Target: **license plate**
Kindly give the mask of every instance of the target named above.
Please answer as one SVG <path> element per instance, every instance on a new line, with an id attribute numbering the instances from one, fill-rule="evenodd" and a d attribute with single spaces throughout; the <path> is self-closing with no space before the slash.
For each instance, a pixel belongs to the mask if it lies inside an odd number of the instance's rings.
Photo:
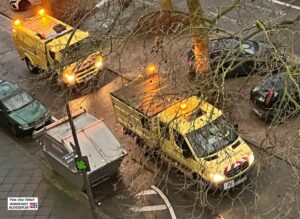
<path id="1" fill-rule="evenodd" d="M 236 181 L 234 180 L 229 181 L 224 183 L 224 190 L 226 190 L 234 187 L 235 186 L 236 186 L 244 182 L 245 180 L 246 182 L 247 177 L 243 177 L 245 178 L 242 178 Z"/>

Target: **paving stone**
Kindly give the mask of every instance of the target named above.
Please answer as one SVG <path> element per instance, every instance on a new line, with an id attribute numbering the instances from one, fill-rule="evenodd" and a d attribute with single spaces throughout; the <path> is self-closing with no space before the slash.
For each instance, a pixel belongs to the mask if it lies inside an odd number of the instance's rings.
<path id="1" fill-rule="evenodd" d="M 36 190 L 41 190 L 42 191 L 48 189 L 49 189 L 49 185 L 47 183 L 43 182 L 41 182 L 38 186 Z"/>
<path id="2" fill-rule="evenodd" d="M 32 191 L 26 190 L 27 191 L 22 191 L 20 195 L 20 197 L 32 197 L 34 193 L 33 189 Z"/>
<path id="3" fill-rule="evenodd" d="M 2 164 L 1 165 L 1 169 L 4 169 L 9 171 L 14 165 L 14 162 L 10 161 L 7 161 Z"/>
<path id="4" fill-rule="evenodd" d="M 37 210 L 26 210 L 28 211 L 24 211 L 22 217 L 27 216 L 35 216 L 37 214 Z"/>
<path id="5" fill-rule="evenodd" d="M 38 210 L 37 215 L 42 215 L 46 216 L 50 214 L 52 210 L 52 207 L 40 207 Z"/>
<path id="6" fill-rule="evenodd" d="M 22 177 L 26 176 L 27 177 L 31 177 L 35 171 L 36 170 L 22 170 L 22 171 L 19 176 Z"/>
<path id="7" fill-rule="evenodd" d="M 26 191 L 30 190 L 34 190 L 35 192 L 36 188 L 37 190 L 38 184 L 29 184 L 27 183 L 24 188 L 23 190 Z"/>
<path id="8" fill-rule="evenodd" d="M 0 200 L 0 209 L 3 208 L 7 209 L 7 200 Z"/>
<path id="9" fill-rule="evenodd" d="M 2 169 L 2 165 L 0 166 L 1 168 L 0 173 L 0 177 L 6 177 L 8 175 L 9 171 L 9 169 Z"/>
<path id="10" fill-rule="evenodd" d="M 22 219 L 22 216 L 13 215 L 12 217 L 11 215 L 7 217 L 9 218 L 7 219 Z"/>
<path id="11" fill-rule="evenodd" d="M 20 197 L 21 191 L 13 191 L 15 192 L 11 191 L 9 193 L 8 191 L 7 197 Z"/>
<path id="12" fill-rule="evenodd" d="M 35 216 L 35 219 L 48 219 L 48 216 L 44 216 L 39 215 Z"/>
<path id="13" fill-rule="evenodd" d="M 22 219 L 35 219 L 35 217 L 34 216 L 30 216 L 26 215 L 23 214 Z"/>
<path id="14" fill-rule="evenodd" d="M 10 210 L 10 212 L 9 210 L 7 214 L 10 216 L 8 217 L 13 216 L 21 216 L 22 215 L 24 211 L 20 210 Z"/>
<path id="15" fill-rule="evenodd" d="M 0 214 L 1 218 L 0 216 L 1 219 L 3 218 L 7 218 L 8 216 L 8 210 L 5 208 L 0 208 Z"/>
<path id="16" fill-rule="evenodd" d="M 8 176 L 4 179 L 3 184 L 12 184 L 16 182 L 17 182 L 17 176 Z"/>
<path id="17" fill-rule="evenodd" d="M 48 191 L 46 190 L 36 190 L 33 195 L 34 197 L 45 198 L 48 193 Z"/>
<path id="18" fill-rule="evenodd" d="M 0 192 L 0 199 L 5 200 L 6 200 L 8 196 L 7 197 L 8 193 L 7 191 L 3 192 Z"/>
<path id="19" fill-rule="evenodd" d="M 54 206 L 55 202 L 55 200 L 50 198 L 46 197 L 44 201 L 42 202 L 42 206 L 45 207 L 50 207 Z"/>
<path id="20" fill-rule="evenodd" d="M 0 183 L 1 185 L 4 180 L 6 178 L 4 176 L 0 176 Z"/>
<path id="21" fill-rule="evenodd" d="M 34 176 L 30 177 L 30 178 L 27 183 L 32 183 L 39 184 L 40 182 L 43 178 L 43 176 Z"/>
<path id="22" fill-rule="evenodd" d="M 17 183 L 19 184 L 14 184 L 11 189 L 11 191 L 15 192 L 18 191 L 22 191 L 24 188 L 26 184 L 22 183 Z"/>
<path id="23" fill-rule="evenodd" d="M 4 157 L 1 157 L 0 155 L 0 164 L 1 164 L 8 158 Z"/>
<path id="24" fill-rule="evenodd" d="M 16 182 L 21 183 L 27 183 L 27 182 L 29 179 L 29 177 L 25 176 L 23 177 L 18 177 Z"/>
<path id="25" fill-rule="evenodd" d="M 19 176 L 22 171 L 23 170 L 19 170 L 13 169 L 9 171 L 8 176 L 8 177 L 13 176 L 17 176 L 15 177 Z"/>
<path id="26" fill-rule="evenodd" d="M 10 191 L 10 190 L 12 186 L 12 184 L 1 184 L 0 187 L 0 192 L 3 191 L 1 192 L 9 191 Z"/>

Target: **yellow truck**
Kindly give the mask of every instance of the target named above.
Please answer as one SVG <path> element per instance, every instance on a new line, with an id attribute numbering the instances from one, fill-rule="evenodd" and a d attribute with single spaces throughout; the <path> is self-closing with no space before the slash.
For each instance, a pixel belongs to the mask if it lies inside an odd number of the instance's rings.
<path id="1" fill-rule="evenodd" d="M 177 85 L 167 80 L 160 79 L 157 73 L 153 75 L 135 80 L 126 86 L 118 90 L 111 93 L 112 103 L 117 121 L 123 126 L 125 132 L 136 138 L 136 142 L 141 146 L 154 150 L 161 155 L 166 161 L 192 179 L 198 180 L 201 184 L 215 188 L 226 190 L 243 183 L 249 176 L 250 170 L 254 162 L 254 156 L 253 152 L 250 148 L 226 119 L 221 111 L 205 101 L 200 99 L 196 96 L 181 95 Z"/>
<path id="2" fill-rule="evenodd" d="M 89 33 L 78 29 L 74 32 L 74 28 L 48 15 L 47 15 L 42 8 L 37 15 L 22 21 L 18 19 L 14 21 L 12 33 L 12 36 L 19 54 L 26 63 L 31 72 L 36 73 L 43 70 L 57 73 L 59 76 L 59 80 L 68 85 L 74 85 L 86 82 L 104 69 L 103 57 L 91 41 Z"/>

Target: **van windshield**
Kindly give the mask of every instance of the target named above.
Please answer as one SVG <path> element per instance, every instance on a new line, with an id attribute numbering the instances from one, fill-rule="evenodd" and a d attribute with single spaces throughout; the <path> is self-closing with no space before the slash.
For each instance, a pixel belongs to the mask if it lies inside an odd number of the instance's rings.
<path id="1" fill-rule="evenodd" d="M 187 138 L 194 150 L 198 157 L 203 157 L 215 153 L 230 144 L 234 142 L 238 137 L 237 133 L 235 131 L 222 115 L 220 117 L 199 129 L 193 131 L 187 134 Z"/>
<path id="2" fill-rule="evenodd" d="M 96 52 L 99 50 L 98 48 L 91 39 L 92 38 L 88 37 L 71 45 L 67 47 L 60 51 L 61 58 L 62 56 L 63 58 L 63 54 L 66 53 L 64 59 L 64 65 L 68 65 L 75 62 L 78 62 L 84 59 L 91 54 Z"/>

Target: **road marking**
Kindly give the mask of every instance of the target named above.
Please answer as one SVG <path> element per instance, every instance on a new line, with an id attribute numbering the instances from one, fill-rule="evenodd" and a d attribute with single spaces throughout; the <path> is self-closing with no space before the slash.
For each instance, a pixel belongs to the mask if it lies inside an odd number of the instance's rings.
<path id="1" fill-rule="evenodd" d="M 141 192 L 136 195 L 136 196 L 140 196 L 149 195 L 157 194 L 157 192 L 153 190 L 145 190 Z"/>
<path id="2" fill-rule="evenodd" d="M 130 208 L 131 211 L 136 212 L 148 212 L 153 211 L 151 212 L 157 211 L 168 210 L 172 219 L 177 219 L 173 208 L 171 204 L 168 199 L 160 189 L 153 185 L 152 184 L 151 189 L 145 190 L 135 195 L 137 197 L 148 195 L 157 195 L 163 200 L 164 204 L 155 205 L 151 206 L 145 206 L 139 207 L 135 206 Z"/>
<path id="3" fill-rule="evenodd" d="M 100 8 L 105 5 L 105 4 L 109 2 L 109 0 L 102 0 L 94 6 L 97 8 Z"/>
<path id="4" fill-rule="evenodd" d="M 172 219 L 176 219 L 177 218 L 175 214 L 174 210 L 171 204 L 167 198 L 164 194 L 160 189 L 153 185 L 150 187 L 157 192 L 161 197 L 164 201 L 166 206 L 167 206 L 168 209 Z"/>
<path id="5" fill-rule="evenodd" d="M 288 3 L 282 2 L 278 0 L 268 0 L 270 1 L 277 4 L 291 8 L 298 10 L 300 10 L 300 6 L 296 6 Z"/>
<path id="6" fill-rule="evenodd" d="M 149 206 L 137 207 L 133 207 L 130 209 L 134 212 L 142 212 L 157 211 L 166 210 L 167 208 L 167 206 L 165 205 L 157 205 L 153 206 Z"/>
<path id="7" fill-rule="evenodd" d="M 139 0 L 137 1 L 143 4 L 149 5 L 150 6 L 154 6 L 155 8 L 156 4 L 155 3 L 146 1 L 144 0 Z"/>
<path id="8" fill-rule="evenodd" d="M 226 16 L 223 16 L 219 19 L 223 19 L 231 22 L 236 24 L 240 24 L 240 21 L 230 18 Z M 217 16 L 219 14 L 215 12 L 209 12 L 207 13 L 213 16 Z"/>

